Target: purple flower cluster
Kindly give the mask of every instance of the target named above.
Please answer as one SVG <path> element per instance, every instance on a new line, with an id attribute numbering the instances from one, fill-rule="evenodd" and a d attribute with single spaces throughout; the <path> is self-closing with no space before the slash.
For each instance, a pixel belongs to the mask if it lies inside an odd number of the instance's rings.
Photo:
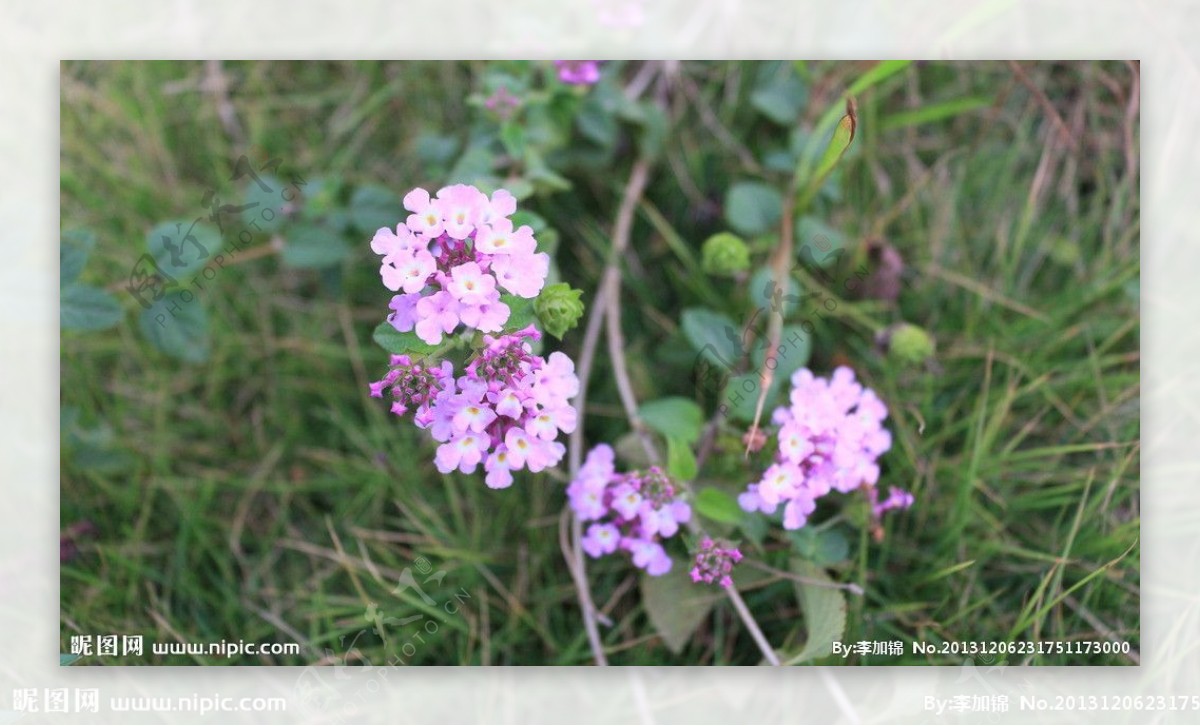
<path id="1" fill-rule="evenodd" d="M 869 493 L 873 516 L 877 519 L 887 512 L 894 509 L 899 510 L 907 509 L 912 506 L 915 500 L 911 493 L 896 487 L 889 487 L 889 495 L 883 502 L 878 501 L 878 491 L 871 486 Z"/>
<path id="2" fill-rule="evenodd" d="M 630 553 L 634 565 L 655 577 L 671 570 L 672 562 L 660 541 L 678 533 L 679 525 L 689 521 L 692 513 L 689 504 L 680 496 L 681 492 L 661 469 L 653 466 L 644 472 L 616 473 L 612 447 L 601 443 L 590 451 L 585 462 L 567 489 L 570 506 L 582 522 L 591 522 L 581 543 L 584 550 L 594 559 L 620 550 Z"/>
<path id="3" fill-rule="evenodd" d="M 549 267 L 549 255 L 537 252 L 531 227 L 523 225 L 515 229 L 509 216 L 515 212 L 516 200 L 507 190 L 497 190 L 490 199 L 474 186 L 459 184 L 441 188 L 433 199 L 425 189 L 415 188 L 404 197 L 404 207 L 413 213 L 393 231 L 389 228 L 378 229 L 371 243 L 372 250 L 383 257 L 380 272 L 385 287 L 400 293 L 391 299 L 389 321 L 400 332 L 414 331 L 426 344 L 435 345 L 461 325 L 485 332 L 500 332 L 510 316 L 509 306 L 501 301 L 501 289 L 522 298 L 535 298 L 543 287 Z"/>
<path id="4" fill-rule="evenodd" d="M 573 85 L 592 85 L 600 81 L 600 61 L 592 60 L 555 60 L 554 63 L 558 73 L 559 80 L 565 83 Z"/>
<path id="5" fill-rule="evenodd" d="M 773 513 L 783 504 L 783 526 L 789 530 L 803 527 L 816 506 L 816 500 L 833 490 L 845 493 L 863 486 L 874 488 L 881 474 L 876 460 L 891 447 L 891 433 L 881 425 L 888 413 L 887 408 L 874 392 L 858 383 L 852 370 L 846 367 L 838 367 L 829 379 L 816 377 L 806 368 L 793 373 L 790 406 L 777 408 L 771 421 L 778 426 L 778 453 L 759 481 L 748 485 L 747 490 L 738 497 L 743 510 Z M 907 504 L 889 497 L 890 507 L 911 505 L 909 494 Z"/>
<path id="6" fill-rule="evenodd" d="M 559 431 L 570 433 L 576 427 L 576 410 L 568 401 L 579 392 L 579 384 L 572 359 L 560 352 L 552 352 L 547 359 L 533 354 L 528 341 L 540 339 L 540 334 L 532 325 L 512 335 L 484 336 L 484 348 L 466 367 L 465 374 L 455 379 L 451 362 L 444 361 L 432 368 L 405 356 L 392 356 L 391 369 L 382 380 L 371 384 L 371 396 L 382 397 L 387 389 L 394 401 L 391 410 L 401 416 L 412 411 L 417 427 L 428 430 L 438 445 L 434 463 L 443 474 L 456 470 L 470 474 L 482 463 L 486 473 L 485 483 L 492 488 L 506 488 L 513 483 L 512 471 L 526 469 L 535 473 L 560 463 L 566 448 L 556 440 Z"/>
<path id="7" fill-rule="evenodd" d="M 744 557 L 737 548 L 727 543 L 719 543 L 707 536 L 701 539 L 690 575 L 693 582 L 717 583 L 723 587 L 730 587 L 733 583 L 730 574 L 735 564 Z"/>

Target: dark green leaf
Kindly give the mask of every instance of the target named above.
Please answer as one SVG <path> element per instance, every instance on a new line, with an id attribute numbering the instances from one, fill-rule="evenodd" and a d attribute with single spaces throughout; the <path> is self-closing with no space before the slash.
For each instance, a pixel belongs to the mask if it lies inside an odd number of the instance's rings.
<path id="1" fill-rule="evenodd" d="M 695 478 L 698 472 L 697 461 L 689 443 L 676 437 L 668 437 L 667 473 L 677 481 L 690 481 Z"/>
<path id="2" fill-rule="evenodd" d="M 761 388 L 759 372 L 749 372 L 730 377 L 722 397 L 723 403 L 727 408 L 727 415 L 734 420 L 748 423 L 753 422 L 759 392 Z M 769 399 L 764 402 L 764 414 L 769 414 L 773 407 Z"/>
<path id="3" fill-rule="evenodd" d="M 240 206 L 244 207 L 241 212 L 242 222 L 247 225 L 257 221 L 258 228 L 267 233 L 277 230 L 283 223 L 285 205 L 290 204 L 282 196 L 287 185 L 281 180 L 271 174 L 263 174 L 260 178 L 266 190 L 251 178 L 245 185 Z"/>
<path id="4" fill-rule="evenodd" d="M 400 200 L 392 191 L 385 187 L 374 185 L 366 185 L 355 189 L 350 202 L 350 218 L 355 229 L 362 234 L 371 235 L 380 228 L 389 228 L 394 230 L 398 223 L 407 217 Z"/>
<path id="5" fill-rule="evenodd" d="M 418 356 L 424 356 L 436 350 L 438 346 L 428 344 L 421 340 L 414 331 L 400 332 L 390 323 L 385 321 L 377 326 L 373 333 L 373 340 L 385 350 L 390 353 L 399 355 L 404 354 Z"/>
<path id="6" fill-rule="evenodd" d="M 290 266 L 300 268 L 320 268 L 338 264 L 350 254 L 351 248 L 340 233 L 324 225 L 304 222 L 294 225 L 289 229 L 282 254 L 283 262 Z"/>
<path id="7" fill-rule="evenodd" d="M 510 308 L 510 316 L 504 326 L 504 330 L 513 331 L 523 329 L 536 321 L 535 304 L 536 298 L 524 298 L 511 294 L 502 294 L 499 299 Z"/>
<path id="8" fill-rule="evenodd" d="M 711 487 L 700 489 L 695 498 L 694 507 L 699 514 L 711 520 L 732 524 L 739 524 L 743 521 L 745 514 L 733 496 L 722 490 Z"/>
<path id="9" fill-rule="evenodd" d="M 693 443 L 699 438 L 703 424 L 703 411 L 694 401 L 681 397 L 668 397 L 643 403 L 639 411 L 639 415 L 646 425 L 669 438 L 676 438 L 688 444 Z"/>
<path id="10" fill-rule="evenodd" d="M 209 357 L 210 339 L 206 312 L 200 300 L 188 289 L 167 293 L 163 298 L 141 313 L 138 326 L 148 341 L 161 351 L 174 358 L 194 363 L 203 362 Z"/>
<path id="11" fill-rule="evenodd" d="M 725 200 L 724 212 L 727 223 L 737 231 L 745 235 L 756 235 L 768 231 L 779 222 L 782 214 L 783 202 L 781 193 L 773 187 L 761 182 L 738 182 L 729 188 Z"/>
<path id="12" fill-rule="evenodd" d="M 740 333 L 734 322 L 727 315 L 703 308 L 690 308 L 683 311 L 681 318 L 681 327 L 684 335 L 695 349 L 711 362 L 730 370 L 735 367 L 742 354 L 742 349 Z"/>
<path id="13" fill-rule="evenodd" d="M 831 529 L 821 530 L 808 526 L 787 533 L 787 537 L 791 540 L 794 552 L 802 558 L 821 566 L 831 565 L 845 560 L 849 554 L 849 543 L 843 531 L 839 528 L 835 527 Z"/>
<path id="14" fill-rule="evenodd" d="M 60 290 L 60 327 L 70 330 L 102 330 L 116 325 L 122 317 L 122 310 L 116 298 L 110 294 L 97 288 L 80 284 L 69 284 Z"/>
<path id="15" fill-rule="evenodd" d="M 501 128 L 500 137 L 503 144 L 508 155 L 516 159 L 523 158 L 527 147 L 527 143 L 524 128 L 519 124 L 514 121 L 508 121 Z"/>
<path id="16" fill-rule="evenodd" d="M 612 110 L 607 108 L 596 98 L 590 96 L 581 106 L 576 122 L 580 132 L 584 137 L 605 148 L 610 147 L 616 142 L 619 129 L 618 123 Z"/>
<path id="17" fill-rule="evenodd" d="M 63 233 L 60 239 L 60 285 L 65 286 L 77 280 L 95 244 L 95 236 L 92 232 L 85 230 L 71 230 Z"/>
<path id="18" fill-rule="evenodd" d="M 797 123 L 807 97 L 807 87 L 791 67 L 787 67 L 771 74 L 770 78 L 753 92 L 750 99 L 752 106 L 776 123 L 785 126 L 790 126 Z"/>
<path id="19" fill-rule="evenodd" d="M 711 611 L 715 602 L 721 595 L 716 588 L 705 588 L 693 583 L 687 573 L 687 568 L 677 561 L 670 571 L 658 577 L 653 577 L 643 573 L 640 578 L 640 586 L 644 607 L 651 622 L 669 649 L 677 654 L 683 650 L 691 636 Z"/>
<path id="20" fill-rule="evenodd" d="M 799 263 L 803 266 L 816 266 L 822 268 L 828 268 L 836 264 L 846 253 L 847 241 L 845 235 L 816 217 L 806 216 L 797 221 L 795 239 Z"/>
<path id="21" fill-rule="evenodd" d="M 204 222 L 183 220 L 174 220 L 157 225 L 147 236 L 147 249 L 162 270 L 167 274 L 181 281 L 204 268 L 213 257 L 221 252 L 222 240 L 217 229 Z"/>
<path id="22" fill-rule="evenodd" d="M 807 637 L 804 648 L 787 662 L 792 664 L 810 661 L 825 657 L 832 653 L 834 644 L 844 637 L 846 622 L 846 601 L 842 590 L 836 588 L 824 570 L 805 560 L 793 558 L 791 562 L 791 571 L 809 582 L 796 582 L 796 591 L 804 618 Z"/>
<path id="23" fill-rule="evenodd" d="M 640 128 L 638 138 L 639 150 L 643 157 L 653 159 L 661 153 L 669 132 L 669 120 L 665 112 L 655 103 L 643 103 L 644 112 L 639 123 Z"/>
<path id="24" fill-rule="evenodd" d="M 769 318 L 768 313 L 777 312 L 786 317 L 797 308 L 802 299 L 802 287 L 789 273 L 784 291 L 774 281 L 774 273 L 770 268 L 764 266 L 756 271 L 752 277 L 749 286 L 749 299 L 760 313 L 756 320 L 756 329 L 764 330 Z"/>

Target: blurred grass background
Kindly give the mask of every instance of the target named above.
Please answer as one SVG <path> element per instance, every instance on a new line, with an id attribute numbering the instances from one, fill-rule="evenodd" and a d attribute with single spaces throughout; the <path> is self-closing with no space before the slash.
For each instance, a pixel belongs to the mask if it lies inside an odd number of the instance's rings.
<path id="1" fill-rule="evenodd" d="M 1136 63 L 918 63 L 859 97 L 859 137 L 816 211 L 858 256 L 871 244 L 903 259 L 895 301 L 843 300 L 819 322 L 811 367 L 821 372 L 846 361 L 889 403 L 896 444 L 884 458 L 884 481 L 914 490 L 917 506 L 889 519 L 882 542 L 855 539 L 835 578 L 865 583 L 865 597 L 851 597 L 847 640 L 1130 640 L 1134 655 L 1088 658 L 1087 663 L 1133 663 L 1139 643 L 1139 227 Z M 103 334 L 64 332 L 62 339 L 62 651 L 73 634 L 142 634 L 154 642 L 298 641 L 299 656 L 157 656 L 79 661 L 128 664 L 383 662 L 406 642 L 363 616 L 405 617 L 426 607 L 415 592 L 392 593 L 404 568 L 426 563 L 445 578 L 424 588 L 438 603 L 467 593 L 462 610 L 404 658 L 412 664 L 583 664 L 591 661 L 571 580 L 558 545 L 561 478 L 525 476 L 510 491 L 492 492 L 475 476 L 439 475 L 424 438 L 365 394 L 387 359 L 369 337 L 389 299 L 365 238 L 333 273 L 288 268 L 269 252 L 230 264 L 198 295 L 210 321 L 211 355 L 199 365 L 170 359 L 140 337 L 133 315 Z M 89 228 L 98 238 L 83 280 L 118 292 L 159 221 L 202 216 L 206 190 L 228 191 L 234 160 L 278 158 L 291 172 L 405 190 L 446 184 L 454 150 L 465 144 L 485 63 L 65 62 L 61 74 L 61 213 L 63 230 Z M 693 266 L 701 241 L 723 228 L 724 191 L 737 180 L 766 174 L 789 143 L 788 131 L 752 108 L 756 62 L 683 63 L 668 94 L 676 120 L 638 216 L 623 285 L 627 353 L 640 400 L 696 393 L 678 311 L 714 297 L 750 310 L 745 281 L 697 279 Z M 611 661 L 618 664 L 755 664 L 760 656 L 727 604 L 720 604 L 681 655 L 671 654 L 646 620 L 632 566 L 613 558 L 589 565 L 594 598 L 614 624 L 602 630 Z M 603 266 L 606 238 L 634 149 L 621 143 L 610 156 L 570 167 L 572 189 L 523 201 L 558 231 L 560 274 L 591 299 Z M 803 641 L 804 627 L 790 582 L 766 579 L 745 595 L 770 640 L 782 648 Z M 869 64 L 806 63 L 802 117 L 809 126 Z M 937 355 L 926 366 L 899 367 L 880 353 L 874 334 L 901 320 L 923 326 L 937 338 Z M 602 353 L 589 393 L 588 441 L 615 440 L 628 430 Z M 741 486 L 757 475 L 742 464 L 732 427 L 703 476 Z M 962 663 L 962 656 L 912 655 L 852 657 L 843 663 Z M 1038 664 L 1078 664 L 1078 656 L 1009 657 L 1009 661 Z M 582 334 L 577 328 L 561 344 L 575 356 Z M 756 259 L 764 260 L 770 238 L 755 241 Z M 806 291 L 820 283 L 798 269 Z"/>

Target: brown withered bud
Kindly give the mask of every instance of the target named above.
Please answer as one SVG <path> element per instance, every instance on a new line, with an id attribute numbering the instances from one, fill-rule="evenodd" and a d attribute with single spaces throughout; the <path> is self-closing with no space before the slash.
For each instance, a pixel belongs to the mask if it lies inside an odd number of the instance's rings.
<path id="1" fill-rule="evenodd" d="M 885 240 L 876 238 L 869 241 L 866 246 L 867 258 L 867 265 L 870 271 L 861 288 L 861 298 L 880 300 L 894 305 L 899 296 L 905 264 L 899 252 Z"/>
<path id="2" fill-rule="evenodd" d="M 750 429 L 743 435 L 742 440 L 748 452 L 753 453 L 760 451 L 765 445 L 767 441 L 767 434 L 760 428 L 756 426 Z"/>

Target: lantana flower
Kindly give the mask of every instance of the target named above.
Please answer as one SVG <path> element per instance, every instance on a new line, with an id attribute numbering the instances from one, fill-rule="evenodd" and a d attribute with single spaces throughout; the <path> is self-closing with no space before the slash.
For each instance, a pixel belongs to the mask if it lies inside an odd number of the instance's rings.
<path id="1" fill-rule="evenodd" d="M 578 393 L 579 385 L 571 358 L 556 350 L 546 358 L 533 354 L 529 341 L 540 339 L 540 334 L 533 325 L 513 334 L 483 337 L 484 347 L 466 367 L 464 375 L 455 378 L 451 362 L 443 361 L 433 369 L 407 356 L 392 356 L 390 372 L 381 380 L 371 384 L 371 396 L 383 397 L 387 390 L 393 399 L 392 411 L 402 416 L 412 411 L 417 427 L 427 430 L 439 444 L 434 461 L 439 471 L 446 473 L 457 470 L 469 474 L 482 465 L 486 472 L 485 483 L 492 488 L 507 488 L 513 483 L 512 471 L 525 469 L 535 473 L 558 464 L 566 451 L 564 445 L 555 440 L 560 432 L 569 433 L 576 427 L 576 411 L 569 400 Z"/>
<path id="2" fill-rule="evenodd" d="M 700 540 L 694 561 L 693 567 L 689 574 L 694 583 L 704 582 L 718 584 L 722 587 L 730 587 L 733 583 L 731 573 L 734 565 L 744 558 L 740 550 L 728 543 L 715 541 L 711 537 L 705 536 Z"/>
<path id="3" fill-rule="evenodd" d="M 388 321 L 400 332 L 414 331 L 425 342 L 434 346 L 460 326 L 488 333 L 500 332 L 510 316 L 510 307 L 500 299 L 503 291 L 522 298 L 535 298 L 544 285 L 549 268 L 549 255 L 535 251 L 537 243 L 528 224 L 515 228 L 510 218 L 516 209 L 516 200 L 507 190 L 497 190 L 490 198 L 474 186 L 458 184 L 442 188 L 432 197 L 425 189 L 415 188 L 404 197 L 404 207 L 412 214 L 394 229 L 379 228 L 371 243 L 372 250 L 381 257 L 380 275 L 386 288 L 398 293 L 391 301 Z"/>
<path id="4" fill-rule="evenodd" d="M 592 85 L 600 81 L 600 61 L 592 60 L 555 60 L 554 63 L 558 73 L 559 80 L 565 83 L 573 85 Z"/>
<path id="5" fill-rule="evenodd" d="M 582 522 L 589 523 L 580 544 L 593 559 L 620 551 L 630 553 L 633 564 L 655 577 L 670 571 L 672 562 L 661 542 L 675 535 L 681 525 L 689 521 L 692 514 L 691 507 L 681 496 L 682 492 L 659 467 L 651 467 L 643 472 L 618 473 L 615 468 L 614 453 L 609 445 L 601 444 L 592 449 L 567 490 L 570 506 Z"/>
<path id="6" fill-rule="evenodd" d="M 802 528 L 814 510 L 818 499 L 834 490 L 847 493 L 866 486 L 873 504 L 877 498 L 874 489 L 880 477 L 878 458 L 892 446 L 891 434 L 882 424 L 888 413 L 886 406 L 873 391 L 858 383 L 852 370 L 844 366 L 837 368 L 829 379 L 817 377 L 808 369 L 800 369 L 793 374 L 789 406 L 776 409 L 771 420 L 778 426 L 776 456 L 759 481 L 751 484 L 737 499 L 744 510 L 774 513 L 782 505 L 784 528 L 791 530 Z M 893 487 L 891 495 L 884 503 L 875 507 L 876 516 L 889 509 L 911 507 L 912 495 Z"/>

